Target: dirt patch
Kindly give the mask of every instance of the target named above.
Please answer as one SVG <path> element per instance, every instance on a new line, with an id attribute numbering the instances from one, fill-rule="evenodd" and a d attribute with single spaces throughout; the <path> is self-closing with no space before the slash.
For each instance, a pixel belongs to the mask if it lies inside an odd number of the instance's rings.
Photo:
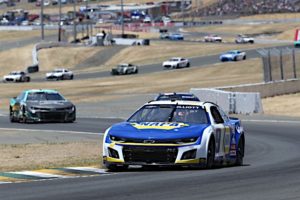
<path id="1" fill-rule="evenodd" d="M 101 157 L 102 154 L 101 141 L 96 141 L 94 142 L 87 142 L 65 143 L 56 143 L 34 144 L 7 145 L 0 145 L 0 171 L 30 170 L 36 169 L 49 168 L 72 166 L 90 166 L 88 165 L 100 166 L 102 158 Z"/>
<path id="2" fill-rule="evenodd" d="M 266 98 L 262 100 L 264 112 L 265 114 L 274 115 L 281 115 L 293 117 L 299 117 L 300 115 L 300 93 L 296 93 L 298 94 L 285 95 L 267 98 Z"/>

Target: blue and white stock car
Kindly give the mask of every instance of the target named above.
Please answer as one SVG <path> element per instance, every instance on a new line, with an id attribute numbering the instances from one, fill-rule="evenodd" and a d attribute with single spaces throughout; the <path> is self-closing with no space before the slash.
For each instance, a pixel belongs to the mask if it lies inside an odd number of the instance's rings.
<path id="1" fill-rule="evenodd" d="M 224 62 L 225 61 L 234 61 L 245 60 L 246 58 L 246 52 L 242 52 L 238 50 L 231 50 L 233 51 L 229 51 L 220 55 L 220 61 Z"/>
<path id="2" fill-rule="evenodd" d="M 103 140 L 103 161 L 105 166 L 111 170 L 120 170 L 125 169 L 130 165 L 138 165 L 145 166 L 149 165 L 168 166 L 193 166 L 198 167 L 211 168 L 216 165 L 242 165 L 243 161 L 245 145 L 245 135 L 239 119 L 235 118 L 230 118 L 215 104 L 208 102 L 184 101 L 154 101 L 147 103 L 132 115 L 127 121 L 116 124 L 106 130 Z"/>

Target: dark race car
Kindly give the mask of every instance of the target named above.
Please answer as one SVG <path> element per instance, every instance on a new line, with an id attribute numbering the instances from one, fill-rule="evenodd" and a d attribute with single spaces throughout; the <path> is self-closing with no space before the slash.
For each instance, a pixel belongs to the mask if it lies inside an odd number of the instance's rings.
<path id="1" fill-rule="evenodd" d="M 55 90 L 45 90 L 39 89 L 41 90 L 26 90 L 22 92 L 19 96 L 15 97 L 10 100 L 9 113 L 11 122 L 24 122 L 22 123 L 31 122 L 74 122 L 76 119 L 76 108 L 71 102 L 67 100 Z"/>

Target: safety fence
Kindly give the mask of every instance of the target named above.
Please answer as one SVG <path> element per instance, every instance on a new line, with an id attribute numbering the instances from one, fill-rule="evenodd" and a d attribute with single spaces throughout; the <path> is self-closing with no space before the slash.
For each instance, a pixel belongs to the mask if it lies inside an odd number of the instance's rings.
<path id="1" fill-rule="evenodd" d="M 299 78 L 300 68 L 300 52 L 298 49 L 284 48 L 276 49 L 278 48 L 274 48 L 270 49 L 261 49 L 257 51 L 259 52 L 262 57 L 264 78 L 264 82 L 268 82 L 282 80 L 297 79 L 298 76 Z"/>

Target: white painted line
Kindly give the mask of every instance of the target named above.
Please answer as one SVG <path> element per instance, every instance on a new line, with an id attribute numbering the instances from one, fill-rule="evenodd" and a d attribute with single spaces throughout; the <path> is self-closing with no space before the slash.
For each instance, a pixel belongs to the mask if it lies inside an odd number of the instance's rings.
<path id="1" fill-rule="evenodd" d="M 265 122 L 270 123 L 289 123 L 296 124 L 300 124 L 300 121 L 296 121 L 284 120 L 243 120 L 241 121 L 250 122 L 256 122 L 267 123 Z"/>
<path id="2" fill-rule="evenodd" d="M 0 184 L 6 184 L 11 183 L 13 182 L 0 182 Z"/>
<path id="3" fill-rule="evenodd" d="M 65 176 L 53 174 L 39 172 L 29 171 L 22 171 L 20 172 L 10 172 L 8 173 L 16 174 L 25 175 L 38 177 L 43 178 L 67 178 L 67 176 Z"/>
<path id="4" fill-rule="evenodd" d="M 105 169 L 102 169 L 90 167 L 67 167 L 64 169 L 69 169 L 83 171 L 93 172 L 98 173 L 102 173 L 100 174 L 104 173 L 107 173 Z"/>
<path id="5" fill-rule="evenodd" d="M 0 130 L 6 131 L 4 130 L 11 131 L 16 131 L 33 132 L 43 132 L 60 133 L 75 134 L 79 134 L 94 135 L 102 135 L 105 133 L 100 133 L 86 132 L 72 131 L 68 131 L 52 130 L 47 130 L 31 129 L 27 129 L 11 128 L 0 128 Z"/>

